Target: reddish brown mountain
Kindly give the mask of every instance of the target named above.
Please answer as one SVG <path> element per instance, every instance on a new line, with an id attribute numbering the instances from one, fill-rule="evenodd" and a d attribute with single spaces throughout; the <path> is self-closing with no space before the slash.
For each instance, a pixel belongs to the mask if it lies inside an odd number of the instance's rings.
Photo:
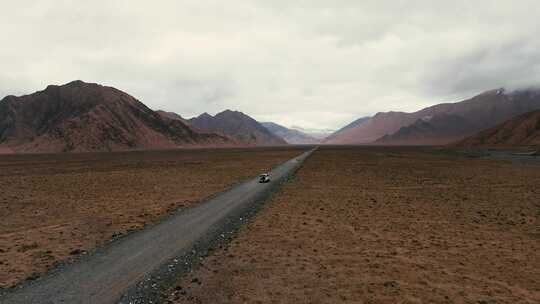
<path id="1" fill-rule="evenodd" d="M 386 135 L 373 143 L 380 144 L 403 145 L 439 145 L 454 141 L 461 139 L 465 136 L 471 134 L 476 127 L 466 119 L 458 115 L 442 113 L 436 115 L 419 119 L 410 125 L 401 128 L 392 135 Z"/>
<path id="2" fill-rule="evenodd" d="M 446 103 L 435 105 L 413 113 L 398 112 L 378 113 L 373 117 L 357 125 L 332 135 L 324 143 L 347 144 L 354 144 L 371 143 L 375 141 L 379 144 L 445 144 L 465 137 L 483 129 L 491 127 L 512 117 L 533 110 L 540 109 L 540 91 L 536 90 L 518 91 L 506 94 L 503 89 L 499 89 L 486 92 L 467 100 L 455 103 Z"/>
<path id="3" fill-rule="evenodd" d="M 187 125 L 189 125 L 189 124 L 188 120 L 184 119 L 183 117 L 178 114 L 174 112 L 170 112 L 161 110 L 157 110 L 156 113 L 165 118 L 175 120 L 179 120 L 183 122 Z"/>
<path id="4" fill-rule="evenodd" d="M 540 110 L 537 110 L 520 115 L 492 128 L 482 131 L 455 144 L 462 147 L 490 146 L 492 147 L 505 146 L 540 146 Z"/>
<path id="5" fill-rule="evenodd" d="M 97 151 L 107 151 L 133 149 L 166 148 L 190 145 L 219 145 L 231 143 L 231 139 L 217 134 L 204 134 L 196 132 L 181 121 L 162 117 L 131 96 L 114 88 L 79 81 L 75 81 L 61 86 L 48 86 L 45 90 L 21 97 L 8 96 L 0 101 L 0 146 L 4 152 L 7 150 L 25 152 Z"/>
<path id="6" fill-rule="evenodd" d="M 226 110 L 214 116 L 204 113 L 197 117 L 190 119 L 190 125 L 197 129 L 209 132 L 214 132 L 224 134 L 232 137 L 244 143 L 252 145 L 284 145 L 288 143 L 282 138 L 274 134 L 258 122 L 244 113 L 236 111 Z"/>
<path id="7" fill-rule="evenodd" d="M 326 144 L 353 144 L 370 143 L 383 136 L 386 134 L 395 132 L 401 127 L 412 123 L 414 120 L 410 118 L 408 113 L 400 112 L 389 112 L 383 113 L 381 112 L 368 119 L 361 119 L 354 122 L 332 134 L 322 142 Z"/>

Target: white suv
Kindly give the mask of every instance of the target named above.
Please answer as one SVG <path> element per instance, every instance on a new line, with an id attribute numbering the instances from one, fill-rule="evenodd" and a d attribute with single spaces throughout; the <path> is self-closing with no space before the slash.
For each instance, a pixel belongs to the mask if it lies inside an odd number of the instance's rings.
<path id="1" fill-rule="evenodd" d="M 259 176 L 259 183 L 266 183 L 270 182 L 270 174 L 266 173 L 264 173 Z"/>

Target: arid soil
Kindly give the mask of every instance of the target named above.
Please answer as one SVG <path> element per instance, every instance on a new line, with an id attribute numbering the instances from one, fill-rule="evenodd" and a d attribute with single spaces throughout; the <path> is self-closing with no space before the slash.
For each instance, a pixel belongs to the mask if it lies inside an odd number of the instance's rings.
<path id="1" fill-rule="evenodd" d="M 176 303 L 540 303 L 540 161 L 525 162 L 472 158 L 418 148 L 326 148 L 318 149 L 306 162 L 293 181 L 284 185 L 282 189 L 264 209 L 239 231 L 237 238 L 226 248 L 220 249 L 203 261 L 199 269 L 184 278 L 171 292 L 170 301 Z"/>
<path id="2" fill-rule="evenodd" d="M 4 155 L 0 157 L 0 287 L 7 287 L 45 270 L 56 262 L 100 245 L 114 237 L 157 220 L 168 212 L 179 207 L 187 206 L 242 180 L 251 177 L 301 153 L 300 148 L 251 148 L 247 149 L 205 149 L 134 152 L 66 154 Z"/>

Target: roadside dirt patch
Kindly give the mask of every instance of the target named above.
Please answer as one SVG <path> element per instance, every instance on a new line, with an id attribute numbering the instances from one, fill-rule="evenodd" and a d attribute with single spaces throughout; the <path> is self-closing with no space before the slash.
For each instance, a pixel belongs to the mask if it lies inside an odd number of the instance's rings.
<path id="1" fill-rule="evenodd" d="M 110 239 L 153 222 L 176 208 L 188 206 L 239 181 L 251 177 L 301 153 L 300 148 L 252 148 L 248 149 L 204 149 L 110 153 L 3 155 L 0 159 L 0 287 L 9 287 L 23 279 L 32 279 L 56 262 L 92 249 Z"/>
<path id="2" fill-rule="evenodd" d="M 171 293 L 170 301 L 176 303 L 540 303 L 540 162 L 515 162 L 437 154 L 418 148 L 326 148 L 318 149 L 306 162 L 293 181 L 284 185 L 282 189 L 250 223 L 243 227 L 227 248 L 218 250 L 204 261 L 198 270 L 184 278 Z"/>

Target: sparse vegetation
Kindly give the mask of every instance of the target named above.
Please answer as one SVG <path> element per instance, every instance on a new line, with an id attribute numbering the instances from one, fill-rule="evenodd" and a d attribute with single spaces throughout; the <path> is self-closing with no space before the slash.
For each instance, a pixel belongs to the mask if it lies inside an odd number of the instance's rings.
<path id="1" fill-rule="evenodd" d="M 12 155 L 5 155 L 0 158 L 0 229 L 0 287 L 8 287 L 30 276 L 34 277 L 58 261 L 80 254 L 97 246 L 110 239 L 130 231 L 139 229 L 178 208 L 188 206 L 245 178 L 255 176 L 271 167 L 300 153 L 300 148 L 253 148 L 249 149 L 181 150 L 111 153 Z"/>
<path id="2" fill-rule="evenodd" d="M 199 269 L 178 283 L 178 289 L 171 291 L 170 300 L 179 303 L 487 303 L 536 303 L 540 301 L 540 212 L 540 161 L 508 161 L 429 152 L 430 148 L 404 148 L 322 147 L 310 157 L 291 182 L 286 185 L 260 213 L 243 228 L 229 247 L 218 251 L 207 259 Z M 194 277 L 201 283 L 191 283 Z"/>

